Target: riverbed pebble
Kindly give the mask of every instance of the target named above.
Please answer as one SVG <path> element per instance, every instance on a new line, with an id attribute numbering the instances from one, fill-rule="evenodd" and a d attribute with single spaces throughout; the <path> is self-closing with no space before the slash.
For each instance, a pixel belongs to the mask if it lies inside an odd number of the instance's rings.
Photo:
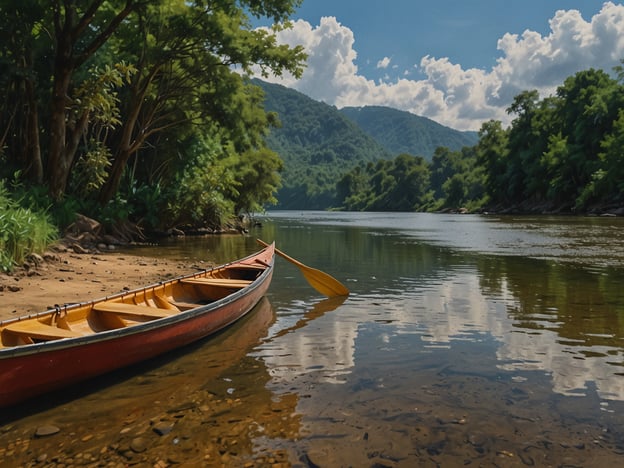
<path id="1" fill-rule="evenodd" d="M 53 435 L 58 433 L 61 429 L 56 426 L 52 425 L 46 425 L 38 427 L 35 433 L 35 437 L 45 437 Z"/>
<path id="2" fill-rule="evenodd" d="M 137 453 L 141 453 L 145 451 L 147 448 L 148 444 L 147 440 L 141 437 L 138 437 L 133 439 L 130 445 L 131 450 Z"/>
<path id="3" fill-rule="evenodd" d="M 157 423 L 153 426 L 153 431 L 159 435 L 163 436 L 169 434 L 173 429 L 174 425 L 172 422 L 162 421 Z"/>

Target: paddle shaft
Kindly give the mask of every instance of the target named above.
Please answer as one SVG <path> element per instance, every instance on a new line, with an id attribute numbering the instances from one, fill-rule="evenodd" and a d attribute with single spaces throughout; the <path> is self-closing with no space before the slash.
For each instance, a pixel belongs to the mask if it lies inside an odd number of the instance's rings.
<path id="1" fill-rule="evenodd" d="M 285 259 L 301 268 L 310 268 L 301 262 L 291 257 L 282 251 L 276 248 L 275 247 L 275 252 L 279 255 Z M 265 242 L 257 238 L 257 242 L 261 245 L 267 247 L 270 245 Z"/>
<path id="2" fill-rule="evenodd" d="M 349 294 L 349 290 L 341 283 L 330 275 L 314 268 L 308 266 L 284 253 L 280 249 L 275 248 L 276 253 L 299 268 L 310 285 L 319 292 L 328 297 L 345 296 Z M 257 238 L 258 243 L 266 247 L 268 244 Z"/>

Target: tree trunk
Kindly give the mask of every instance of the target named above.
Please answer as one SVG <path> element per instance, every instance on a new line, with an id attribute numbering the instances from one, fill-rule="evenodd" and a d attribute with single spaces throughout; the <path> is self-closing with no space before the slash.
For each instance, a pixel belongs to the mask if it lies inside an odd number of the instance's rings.
<path id="1" fill-rule="evenodd" d="M 69 173 L 70 165 L 65 151 L 66 131 L 66 116 L 65 109 L 67 100 L 65 92 L 67 91 L 69 82 L 69 73 L 65 76 L 61 77 L 61 82 L 55 80 L 55 88 L 50 119 L 50 141 L 47 165 L 47 175 L 50 195 L 55 199 L 60 199 L 65 190 Z"/>
<path id="2" fill-rule="evenodd" d="M 123 172 L 132 153 L 129 148 L 125 148 L 118 151 L 111 167 L 107 181 L 101 188 L 99 199 L 100 203 L 105 204 L 114 197 L 118 190 Z"/>
<path id="3" fill-rule="evenodd" d="M 32 79 L 27 79 L 25 85 L 26 96 L 28 105 L 27 114 L 27 130 L 26 134 L 27 138 L 26 161 L 26 175 L 33 181 L 38 184 L 43 183 L 43 166 L 41 157 L 41 153 L 39 133 L 38 110 L 35 94 L 34 85 Z"/>
<path id="4" fill-rule="evenodd" d="M 69 101 L 68 95 L 72 74 L 74 67 L 72 56 L 73 45 L 70 33 L 63 31 L 57 33 L 57 48 L 54 65 L 53 88 L 49 129 L 50 137 L 47 167 L 47 181 L 50 195 L 57 200 L 64 194 L 69 174 L 71 163 L 66 152 L 66 111 Z M 64 29 L 71 29 L 71 24 Z"/>
<path id="5" fill-rule="evenodd" d="M 147 85 L 139 80 L 134 84 L 129 101 L 129 110 L 128 115 L 124 121 L 121 130 L 120 138 L 112 165 L 107 180 L 100 190 L 99 198 L 99 202 L 103 205 L 112 199 L 118 191 L 122 176 L 128 161 L 132 154 L 138 150 L 144 142 L 146 137 L 145 132 L 141 131 L 135 132 L 139 135 L 133 142 L 133 136 L 141 111 Z M 149 82 L 151 77 L 145 81 Z"/>

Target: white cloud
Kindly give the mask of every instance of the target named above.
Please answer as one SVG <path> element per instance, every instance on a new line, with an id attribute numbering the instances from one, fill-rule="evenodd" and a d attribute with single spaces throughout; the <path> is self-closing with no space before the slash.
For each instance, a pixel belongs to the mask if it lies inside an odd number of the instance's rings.
<path id="1" fill-rule="evenodd" d="M 302 20 L 295 21 L 292 29 L 280 32 L 277 39 L 282 43 L 304 46 L 309 56 L 306 70 L 299 81 L 289 77 L 271 80 L 301 91 L 313 98 L 340 107 L 349 106 L 380 105 L 393 107 L 427 117 L 454 128 L 477 130 L 485 120 L 495 119 L 507 122 L 509 118 L 505 111 L 517 94 L 524 90 L 537 89 L 542 97 L 551 94 L 564 79 L 578 71 L 592 67 L 610 71 L 624 56 L 624 6 L 606 2 L 598 13 L 587 22 L 577 10 L 559 10 L 550 21 L 550 32 L 546 36 L 526 29 L 521 35 L 508 33 L 498 40 L 497 47 L 502 53 L 495 66 L 489 71 L 474 68 L 464 69 L 447 58 L 423 57 L 416 66 L 425 77 L 417 80 L 404 77 L 391 82 L 386 78 L 376 83 L 359 74 L 355 61 L 357 54 L 353 47 L 355 40 L 352 31 L 332 17 L 324 17 L 316 28 Z M 378 68 L 388 68 L 392 59 L 385 57 L 376 64 Z"/>
<path id="2" fill-rule="evenodd" d="M 384 58 L 377 62 L 377 68 L 385 69 L 388 68 L 389 65 L 391 61 L 392 60 L 388 57 L 384 57 Z"/>

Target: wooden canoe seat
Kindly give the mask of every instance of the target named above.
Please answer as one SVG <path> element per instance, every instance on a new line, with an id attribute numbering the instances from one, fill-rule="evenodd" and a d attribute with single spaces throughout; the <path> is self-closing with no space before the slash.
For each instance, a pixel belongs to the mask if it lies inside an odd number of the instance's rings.
<path id="1" fill-rule="evenodd" d="M 158 319 L 171 316 L 176 312 L 173 310 L 118 302 L 103 302 L 94 304 L 93 309 L 95 311 L 114 314 L 122 318 L 137 321 L 145 321 Z"/>
<path id="2" fill-rule="evenodd" d="M 203 300 L 199 302 L 177 301 L 171 301 L 172 306 L 173 305 L 182 311 L 191 310 L 210 303 L 210 301 L 207 301 Z"/>
<path id="3" fill-rule="evenodd" d="M 29 337 L 34 339 L 49 340 L 68 338 L 73 338 L 83 336 L 81 333 L 74 331 L 49 325 L 42 323 L 37 320 L 30 320 L 28 321 L 22 321 L 11 324 L 5 327 L 4 330 L 24 337 Z"/>
<path id="4" fill-rule="evenodd" d="M 223 278 L 213 278 L 199 277 L 197 278 L 189 278 L 181 280 L 184 284 L 191 284 L 213 286 L 226 288 L 237 289 L 241 289 L 247 286 L 253 282 L 249 280 L 231 279 Z"/>

